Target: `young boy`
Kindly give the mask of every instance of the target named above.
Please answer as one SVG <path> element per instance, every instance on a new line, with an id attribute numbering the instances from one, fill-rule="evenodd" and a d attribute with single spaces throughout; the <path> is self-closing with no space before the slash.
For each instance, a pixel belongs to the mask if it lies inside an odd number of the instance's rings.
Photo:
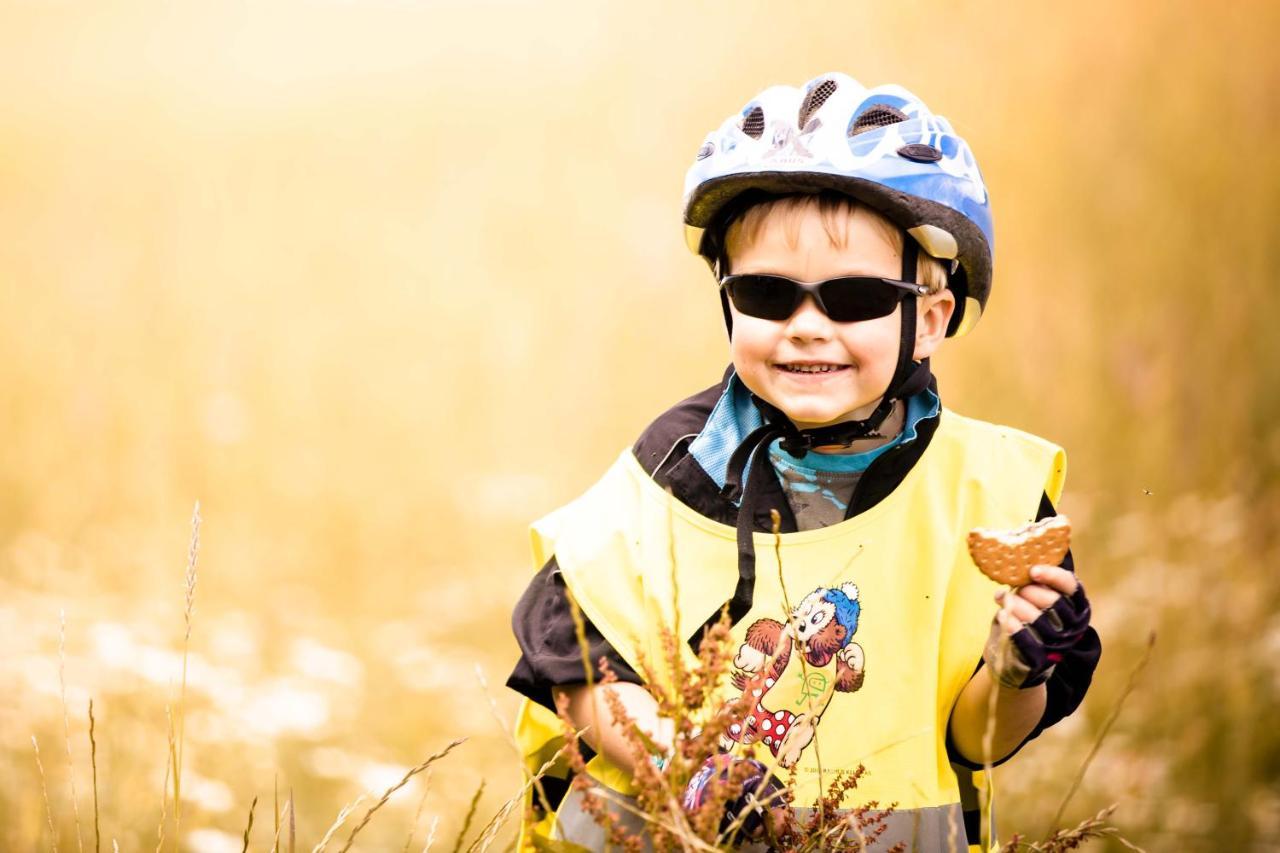
<path id="1" fill-rule="evenodd" d="M 928 362 L 945 338 L 972 330 L 990 294 L 992 229 L 987 193 L 968 145 L 911 93 L 894 85 L 867 90 L 843 74 L 827 74 L 802 88 L 770 87 L 708 136 L 686 178 L 685 220 L 691 247 L 707 259 L 718 281 L 733 363 L 720 383 L 663 413 L 591 491 L 533 527 L 538 572 L 516 608 L 512 624 L 523 654 L 507 684 L 527 696 L 520 725 L 534 762 L 547 754 L 539 725 L 560 694 L 597 755 L 587 769 L 597 783 L 626 796 L 634 760 L 605 703 L 587 688 L 566 587 L 583 610 L 590 661 L 607 658 L 621 682 L 611 686 L 638 724 L 662 745 L 671 737 L 636 671 L 638 658 L 659 659 L 658 626 L 678 624 L 691 639 L 727 605 L 733 626 L 735 683 L 756 702 L 722 744 L 731 754 L 752 743 L 797 775 L 796 805 L 814 802 L 820 774 L 866 766 L 856 797 L 897 806 L 875 848 L 958 849 L 983 843 L 977 789 L 985 784 L 984 759 L 999 763 L 1080 704 L 1101 652 L 1069 553 L 1060 566 L 1038 566 L 1029 585 L 1005 591 L 976 571 L 965 542 L 972 527 L 1009 528 L 1054 514 L 1066 467 L 1062 449 L 1026 433 L 966 418 L 942 408 Z M 554 835 L 600 850 L 604 835 L 571 791 L 557 808 Z M 773 547 L 770 510 L 781 514 L 781 572 Z"/>

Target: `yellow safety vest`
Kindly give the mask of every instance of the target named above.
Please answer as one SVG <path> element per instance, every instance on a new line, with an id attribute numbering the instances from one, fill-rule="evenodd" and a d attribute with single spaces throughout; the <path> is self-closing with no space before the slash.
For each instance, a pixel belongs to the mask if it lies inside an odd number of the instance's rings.
<path id="1" fill-rule="evenodd" d="M 811 804 L 818 795 L 817 739 L 826 781 L 837 771 L 867 768 L 855 792 L 858 802 L 896 803 L 897 811 L 950 807 L 988 781 L 950 764 L 945 747 L 946 728 L 955 700 L 974 672 L 994 613 L 994 584 L 973 566 L 965 542 L 972 527 L 1009 528 L 1035 520 L 1043 492 L 1056 504 L 1062 494 L 1066 456 L 1060 447 L 1025 432 L 970 419 L 944 409 L 936 432 L 922 456 L 890 495 L 858 516 L 829 527 L 780 535 L 777 552 L 772 534 L 755 533 L 756 576 L 753 608 L 732 630 L 741 661 L 764 659 L 746 639 L 752 626 L 793 646 L 784 672 L 754 672 L 746 688 L 760 691 L 750 733 L 766 759 L 769 753 L 798 770 L 795 805 Z M 725 602 L 737 582 L 736 531 L 683 505 L 653 481 L 629 450 L 581 497 L 532 525 L 534 567 L 539 569 L 554 554 L 570 590 L 591 622 L 628 663 L 662 661 L 659 626 L 673 627 L 687 637 Z M 559 746 L 560 724 L 546 709 L 525 700 L 516 732 L 534 770 Z M 587 769 L 595 779 L 623 793 L 631 793 L 629 777 L 598 756 Z M 803 647 L 809 666 L 797 667 Z M 766 745 L 780 722 L 785 730 Z"/>

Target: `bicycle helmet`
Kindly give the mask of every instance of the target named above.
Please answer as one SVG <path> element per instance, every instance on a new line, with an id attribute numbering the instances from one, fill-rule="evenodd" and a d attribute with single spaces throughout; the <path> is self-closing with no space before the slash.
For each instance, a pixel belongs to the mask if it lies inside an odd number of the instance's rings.
<path id="1" fill-rule="evenodd" d="M 993 233 L 988 194 L 971 150 L 944 117 L 933 114 L 919 98 L 901 86 L 886 85 L 868 89 L 846 74 L 829 72 L 800 87 L 776 86 L 764 90 L 707 136 L 685 178 L 684 220 L 687 244 L 719 271 L 724 229 L 740 209 L 735 203 L 754 196 L 832 190 L 847 194 L 885 215 L 934 257 L 952 262 L 947 286 L 956 294 L 956 308 L 946 334 L 962 335 L 974 327 L 984 308 L 991 289 Z"/>

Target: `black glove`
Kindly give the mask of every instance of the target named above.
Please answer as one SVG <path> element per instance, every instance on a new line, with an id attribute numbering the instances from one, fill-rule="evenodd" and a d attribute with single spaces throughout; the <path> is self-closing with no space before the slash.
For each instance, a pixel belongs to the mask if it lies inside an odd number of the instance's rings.
<path id="1" fill-rule="evenodd" d="M 994 619 L 982 657 L 998 683 L 1010 688 L 1027 688 L 1036 686 L 1048 680 L 1056 664 L 1061 661 L 1065 653 L 1077 644 L 1088 628 L 1091 612 L 1083 587 L 1077 579 L 1077 587 L 1073 595 L 1060 597 L 1033 621 L 1011 635 L 1005 648 L 1000 648 L 1005 637 L 998 621 Z"/>

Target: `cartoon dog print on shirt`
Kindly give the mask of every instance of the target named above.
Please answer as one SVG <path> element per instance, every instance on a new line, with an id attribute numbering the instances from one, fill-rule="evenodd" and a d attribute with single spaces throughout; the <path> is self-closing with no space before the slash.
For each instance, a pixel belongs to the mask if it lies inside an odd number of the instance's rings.
<path id="1" fill-rule="evenodd" d="M 773 619 L 760 619 L 751 624 L 734 659 L 733 684 L 757 702 L 744 720 L 732 724 L 722 747 L 728 750 L 735 744 L 764 743 L 783 767 L 793 767 L 810 741 L 835 692 L 854 692 L 862 686 L 864 675 L 864 655 L 861 646 L 852 640 L 860 615 L 859 590 L 854 583 L 845 583 L 835 588 L 818 588 L 807 596 L 792 610 L 787 626 Z M 793 654 L 798 644 L 800 654 Z"/>

